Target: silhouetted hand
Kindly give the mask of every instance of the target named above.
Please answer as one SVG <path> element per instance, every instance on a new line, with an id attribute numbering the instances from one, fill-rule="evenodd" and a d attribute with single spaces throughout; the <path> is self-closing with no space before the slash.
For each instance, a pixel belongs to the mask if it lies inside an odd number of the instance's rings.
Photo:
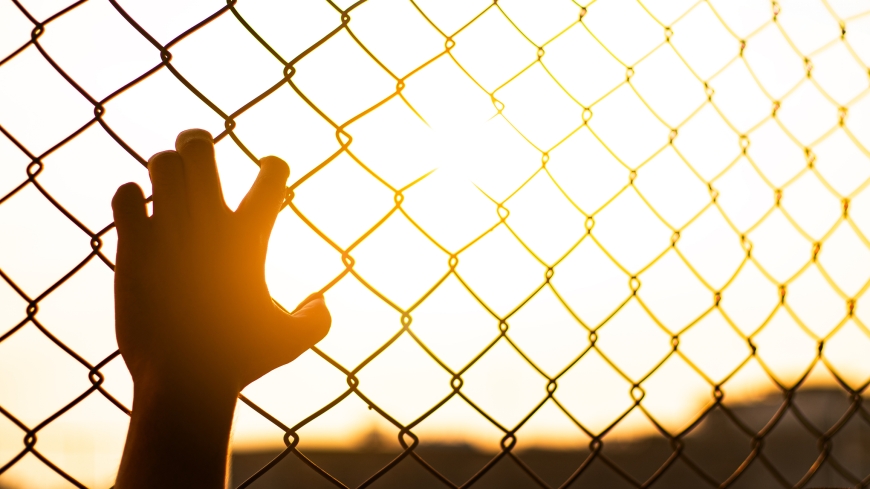
<path id="1" fill-rule="evenodd" d="M 257 179 L 235 213 L 224 202 L 217 170 L 212 138 L 206 131 L 194 129 L 180 133 L 176 141 L 176 150 L 154 154 L 148 165 L 153 187 L 153 214 L 149 219 L 142 190 L 133 183 L 121 186 L 112 201 L 119 240 L 115 276 L 116 332 L 119 348 L 134 380 L 134 405 L 131 426 L 118 479 L 118 487 L 223 487 L 227 447 L 236 397 L 243 387 L 277 367 L 290 362 L 326 335 L 331 319 L 321 295 L 311 295 L 290 315 L 272 301 L 265 282 L 264 266 L 270 233 L 283 202 L 289 170 L 285 162 L 275 157 L 263 157 Z M 187 443 L 203 443 L 209 446 L 180 448 L 166 446 L 186 437 L 200 437 Z M 149 452 L 170 450 L 177 462 Z M 223 472 L 216 478 L 215 457 L 222 458 Z M 197 459 L 204 449 L 206 461 Z"/>

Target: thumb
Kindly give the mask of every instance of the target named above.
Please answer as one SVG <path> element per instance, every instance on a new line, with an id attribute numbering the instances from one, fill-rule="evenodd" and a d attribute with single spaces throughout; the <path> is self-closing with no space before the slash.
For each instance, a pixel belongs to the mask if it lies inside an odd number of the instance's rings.
<path id="1" fill-rule="evenodd" d="M 331 323 L 331 317 L 322 294 L 313 294 L 307 298 L 290 314 L 283 314 L 284 318 L 279 327 L 279 343 L 291 347 L 284 350 L 292 353 L 291 361 L 324 338 L 330 329 Z"/>

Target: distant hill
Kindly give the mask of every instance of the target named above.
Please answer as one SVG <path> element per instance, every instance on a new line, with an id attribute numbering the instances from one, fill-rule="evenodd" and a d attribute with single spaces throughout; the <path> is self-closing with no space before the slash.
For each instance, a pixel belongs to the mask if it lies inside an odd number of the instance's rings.
<path id="1" fill-rule="evenodd" d="M 843 390 L 806 388 L 799 391 L 788 405 L 782 395 L 768 397 L 752 403 L 729 405 L 715 409 L 681 440 L 682 447 L 663 436 L 652 436 L 629 441 L 609 441 L 605 437 L 600 451 L 570 487 L 632 488 L 650 479 L 667 463 L 672 464 L 656 478 L 652 487 L 681 489 L 715 487 L 729 479 L 757 448 L 757 454 L 730 487 L 741 488 L 791 487 L 800 482 L 818 461 L 821 465 L 804 487 L 854 487 L 858 481 L 870 475 L 870 418 L 865 411 L 850 409 L 852 402 Z M 526 450 L 502 456 L 472 487 L 507 488 L 558 487 L 571 477 L 590 455 L 589 446 L 572 450 Z M 305 456 L 348 487 L 357 487 L 401 453 L 370 444 L 353 451 L 302 450 Z M 483 453 L 467 445 L 427 445 L 424 441 L 414 452 L 455 485 L 462 485 L 496 457 L 498 453 Z M 281 487 L 332 488 L 337 487 L 294 454 L 289 454 L 250 487 L 264 489 Z M 414 458 L 408 456 L 377 480 L 372 487 L 385 488 L 442 488 L 450 487 L 428 471 Z M 277 456 L 277 452 L 235 453 L 232 458 L 233 488 Z M 846 414 L 855 411 L 830 440 L 824 436 Z M 756 433 L 764 434 L 759 441 L 752 441 Z M 781 411 L 777 423 L 770 422 Z M 535 473 L 530 476 L 521 465 Z"/>

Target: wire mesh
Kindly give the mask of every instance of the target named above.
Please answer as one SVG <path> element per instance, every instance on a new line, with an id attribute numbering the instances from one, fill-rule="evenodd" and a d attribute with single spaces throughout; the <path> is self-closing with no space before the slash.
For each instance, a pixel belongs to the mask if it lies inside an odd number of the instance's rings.
<path id="1" fill-rule="evenodd" d="M 103 98 L 94 97 L 74 80 L 40 43 L 40 38 L 60 18 L 87 2 L 81 0 L 40 21 L 18 0 L 10 1 L 33 25 L 30 38 L 0 62 L 0 69 L 27 49 L 35 49 L 93 108 L 93 118 L 43 152 L 34 152 L 20 142 L 21 137 L 0 125 L 0 132 L 29 159 L 24 180 L 0 199 L 1 205 L 26 188 L 34 188 L 83 233 L 92 250 L 78 264 L 39 295 L 28 294 L 2 269 L 0 276 L 26 303 L 26 317 L 1 334 L 2 343 L 30 323 L 89 372 L 90 388 L 38 424 L 28 424 L 0 405 L 0 413 L 22 430 L 21 450 L 9 460 L 0 460 L 0 475 L 30 453 L 76 487 L 85 487 L 40 451 L 37 434 L 91 395 L 103 396 L 128 415 L 130 411 L 104 387 L 104 367 L 119 355 L 117 351 L 94 365 L 59 339 L 39 319 L 39 304 L 89 263 L 97 259 L 113 270 L 112 257 L 103 253 L 103 239 L 114 225 L 90 229 L 39 183 L 44 159 L 92 127 L 99 126 L 122 148 L 144 166 L 147 160 L 123 140 L 103 117 L 114 98 L 157 73 L 166 71 L 224 121 L 224 131 L 215 136 L 215 142 L 230 138 L 256 165 L 257 157 L 236 133 L 238 118 L 281 87 L 288 86 L 333 128 L 340 148 L 288 187 L 286 206 L 341 256 L 343 270 L 321 288 L 324 292 L 350 275 L 398 313 L 400 320 L 394 335 L 356 366 L 343 365 L 317 348 L 313 350 L 347 378 L 347 391 L 292 427 L 285 424 L 242 394 L 239 399 L 284 432 L 285 450 L 238 487 L 247 487 L 289 454 L 338 487 L 347 487 L 305 455 L 299 447 L 299 430 L 350 396 L 357 396 L 396 428 L 403 452 L 370 476 L 360 487 L 371 485 L 405 459 L 411 459 L 448 487 L 460 487 L 432 466 L 416 451 L 420 440 L 413 430 L 452 398 L 460 398 L 502 433 L 501 450 L 461 487 L 472 486 L 503 460 L 511 460 L 538 486 L 551 487 L 514 449 L 518 431 L 549 401 L 590 437 L 589 455 L 559 487 L 570 487 L 594 463 L 602 463 L 634 487 L 652 487 L 677 461 L 685 464 L 711 487 L 729 487 L 753 466 L 762 466 L 781 487 L 803 487 L 826 465 L 855 487 L 870 486 L 870 474 L 854 473 L 832 453 L 838 433 L 853 419 L 870 422 L 870 415 L 861 398 L 869 382 L 848 382 L 824 354 L 826 343 L 849 322 L 857 325 L 863 335 L 870 337 L 870 331 L 856 314 L 856 304 L 870 286 L 865 277 L 857 292 L 846 291 L 818 259 L 827 240 L 842 227 L 849 227 L 868 250 L 870 241 L 850 213 L 850 204 L 867 188 L 868 178 L 844 194 L 818 170 L 816 147 L 836 133 L 846 136 L 867 162 L 870 150 L 852 130 L 848 118 L 870 91 L 866 86 L 847 101 L 837 100 L 814 76 L 814 59 L 833 48 L 844 49 L 870 80 L 870 68 L 850 43 L 851 25 L 870 11 L 843 16 L 825 0 L 826 14 L 841 28 L 841 35 L 811 52 L 802 52 L 779 20 L 783 9 L 777 1 L 769 3 L 769 20 L 747 36 L 737 35 L 710 0 L 694 2 L 668 24 L 658 20 L 642 1 L 637 2 L 662 30 L 660 42 L 631 65 L 616 56 L 586 20 L 604 0 L 584 4 L 566 1 L 574 15 L 557 35 L 538 45 L 496 0 L 455 29 L 441 28 L 417 2 L 409 1 L 421 18 L 443 38 L 443 49 L 423 63 L 401 74 L 393 70 L 354 34 L 352 16 L 365 0 L 343 8 L 327 0 L 339 20 L 331 32 L 292 57 L 277 51 L 238 10 L 234 0 L 163 45 L 115 0 L 107 1 L 159 54 L 159 63 Z M 393 187 L 353 152 L 353 138 L 347 127 L 397 98 L 417 113 L 403 92 L 414 76 L 436 61 L 448 58 L 491 100 L 497 116 L 510 124 L 541 157 L 537 169 L 505 200 L 490 199 L 499 221 L 482 234 L 460 248 L 448 248 L 425 231 L 403 207 L 403 193 L 418 180 L 403 188 Z M 283 68 L 267 90 L 230 112 L 206 97 L 173 63 L 173 47 L 220 17 L 233 17 Z M 403 308 L 375 288 L 355 269 L 354 250 L 395 213 L 400 213 L 449 259 L 442 277 L 413 305 Z M 394 194 L 394 207 L 349 246 L 340 246 L 294 203 L 295 191 L 343 154 L 347 156 Z M 346 33 L 395 83 L 395 92 L 345 120 L 335 119 L 318 107 L 296 83 L 297 65 L 339 33 Z M 411 338 L 451 376 L 451 393 L 414 421 L 403 425 L 366 394 L 357 374 L 403 336 Z M 490 343 L 460 370 L 449 367 L 414 331 L 411 320 L 415 309 L 451 275 L 490 313 L 499 330 Z M 504 315 L 494 311 L 465 280 L 457 267 L 464 252 L 495 229 L 506 229 L 540 265 L 544 276 L 536 289 Z M 502 425 L 463 391 L 463 375 L 501 341 L 506 342 L 542 376 L 546 394 L 515 426 Z M 583 218 L 582 236 L 564 255 L 547 262 L 511 228 L 510 199 L 536 176 L 549 178 Z M 511 338 L 509 319 L 544 289 L 550 289 L 588 337 L 588 345 L 577 350 L 575 359 L 554 375 L 543 371 Z M 571 200 L 547 165 L 551 153 L 582 127 L 588 129 L 625 169 L 626 182 L 608 201 L 595 210 L 584 209 Z M 498 96 L 527 71 L 540 66 L 583 115 L 570 133 L 547 148 L 537 144 L 515 125 Z M 592 241 L 624 275 L 626 297 L 602 322 L 592 324 L 582 320 L 551 281 L 561 263 L 584 241 Z M 558 380 L 593 350 L 631 386 L 632 406 L 601 432 L 589 429 L 559 402 Z M 625 76 L 597 100 L 584 106 L 548 68 L 546 50 L 571 29 L 584 29 L 625 69 Z M 454 54 L 458 36 L 485 15 L 502 15 L 535 51 L 524 67 L 488 89 Z M 672 235 L 653 259 L 635 269 L 620 262 L 596 236 L 596 217 L 624 193 L 634 192 Z M 637 165 L 628 164 L 595 132 L 596 110 L 619 88 L 630 88 L 651 114 L 666 127 L 660 147 Z M 597 345 L 599 333 L 619 311 L 633 300 L 672 340 L 672 350 L 647 374 L 630 376 Z M 710 302 L 702 313 L 677 330 L 669 329 L 638 294 L 644 274 L 672 250 L 709 292 Z M 646 380 L 673 356 L 681 357 L 709 386 L 712 403 L 680 432 L 669 431 L 644 405 Z M 635 183 L 647 163 L 670 147 L 709 193 L 706 205 L 679 227 L 667 221 Z M 646 58 L 664 49 L 675 53 L 706 97 L 688 116 L 671 125 L 633 84 Z M 724 218 L 743 251 L 741 262 L 722 287 L 714 286 L 681 251 L 681 235 L 711 208 Z M 608 456 L 603 437 L 631 413 L 640 411 L 670 443 L 672 455 L 644 481 L 636 478 Z M 731 423 L 751 440 L 741 464 L 724 479 L 714 476 L 684 451 L 687 436 L 715 409 L 726 413 Z M 747 346 L 744 360 L 724 378 L 713 379 L 680 350 L 681 337 L 707 316 L 717 311 Z M 817 346 L 817 356 L 795 383 L 783 383 L 759 355 L 755 338 L 784 310 Z M 698 8 L 708 8 L 733 39 L 733 51 L 712 75 L 701 77 L 672 42 L 683 19 Z M 782 394 L 781 406 L 760 430 L 753 429 L 731 413 L 722 386 L 751 360 L 757 361 Z M 733 133 L 734 158 L 713 176 L 705 175 L 678 149 L 679 133 L 706 107 L 715 110 Z M 757 35 L 771 26 L 802 61 L 806 75 L 777 98 L 768 91 L 745 56 Z M 784 217 L 806 243 L 806 262 L 786 279 L 776 278 L 754 254 L 750 235 L 775 214 Z M 764 320 L 745 331 L 719 304 L 745 264 L 752 263 L 779 292 L 780 301 Z M 769 207 L 750 226 L 738 226 L 721 204 L 717 185 L 741 160 L 749 163 L 772 197 Z M 817 270 L 842 302 L 843 310 L 837 325 L 822 335 L 806 324 L 789 300 L 789 285 L 810 269 Z M 789 412 L 818 443 L 818 457 L 796 481 L 783 474 L 766 454 L 764 439 Z M 731 65 L 743 64 L 765 97 L 766 114 L 745 131 L 732 123 L 715 90 L 717 77 Z M 783 195 L 804 176 L 812 176 L 840 203 L 841 215 L 820 237 L 804 229 L 782 204 Z M 819 362 L 825 366 L 851 401 L 831 427 L 816 426 L 793 403 L 795 393 Z M 756 131 L 766 123 L 775 122 L 804 156 L 801 170 L 782 184 L 774 183 L 762 170 L 749 149 Z M 780 119 L 781 110 L 799 89 L 813 87 L 836 114 L 823 134 L 810 141 L 801 140 Z"/>

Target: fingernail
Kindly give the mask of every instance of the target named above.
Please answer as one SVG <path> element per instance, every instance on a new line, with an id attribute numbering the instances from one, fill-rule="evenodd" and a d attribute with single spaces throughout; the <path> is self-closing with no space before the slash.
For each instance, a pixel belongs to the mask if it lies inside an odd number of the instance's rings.
<path id="1" fill-rule="evenodd" d="M 275 156 L 270 155 L 260 159 L 261 169 L 274 172 L 277 171 L 279 176 L 285 180 L 289 177 L 290 172 L 289 165 L 281 159 Z"/>
<path id="2" fill-rule="evenodd" d="M 180 149 L 193 141 L 203 141 L 211 144 L 213 143 L 213 139 L 211 135 L 208 131 L 201 129 L 189 129 L 179 133 L 179 134 L 176 140 L 176 149 Z"/>
<path id="3" fill-rule="evenodd" d="M 177 158 L 178 156 L 176 151 L 172 150 L 159 151 L 161 152 L 156 153 L 149 158 L 147 163 L 150 165 L 153 161 L 160 159 L 167 158 Z"/>
<path id="4" fill-rule="evenodd" d="M 325 301 L 321 298 L 316 298 L 308 301 L 301 307 L 296 311 L 292 314 L 303 314 L 319 308 L 325 306 Z"/>

